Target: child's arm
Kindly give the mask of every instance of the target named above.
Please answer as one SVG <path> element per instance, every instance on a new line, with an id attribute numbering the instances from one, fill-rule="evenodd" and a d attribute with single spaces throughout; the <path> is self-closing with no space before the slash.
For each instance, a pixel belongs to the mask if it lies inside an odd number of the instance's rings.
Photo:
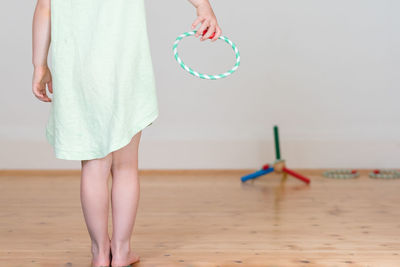
<path id="1" fill-rule="evenodd" d="M 36 6 L 33 19 L 32 34 L 32 61 L 34 68 L 32 83 L 32 91 L 37 98 L 45 102 L 51 102 L 51 99 L 47 96 L 46 89 L 46 83 L 50 92 L 53 93 L 51 72 L 50 71 L 47 64 L 47 60 L 51 37 L 50 17 L 50 4 L 51 0 L 37 0 Z"/>
<path id="2" fill-rule="evenodd" d="M 205 34 L 200 40 L 203 41 L 207 39 L 215 32 L 215 36 L 211 39 L 213 41 L 217 40 L 222 33 L 217 21 L 216 17 L 210 4 L 208 0 L 188 0 L 197 8 L 197 18 L 192 25 L 192 30 L 201 22 L 202 24 L 195 36 L 198 37 L 208 28 L 208 30 Z"/>

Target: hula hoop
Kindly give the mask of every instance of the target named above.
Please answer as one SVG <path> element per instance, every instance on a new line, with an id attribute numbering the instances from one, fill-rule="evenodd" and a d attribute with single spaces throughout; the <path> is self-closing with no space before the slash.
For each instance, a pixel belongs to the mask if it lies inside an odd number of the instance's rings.
<path id="1" fill-rule="evenodd" d="M 381 179 L 399 179 L 400 177 L 400 172 L 399 170 L 391 169 L 378 169 L 371 172 L 370 171 L 369 176 L 370 178 Z"/>
<path id="2" fill-rule="evenodd" d="M 199 78 L 210 80 L 214 80 L 224 78 L 230 75 L 235 72 L 238 68 L 240 64 L 240 54 L 238 49 L 236 45 L 229 39 L 225 36 L 221 36 L 217 39 L 220 39 L 231 45 L 231 46 L 235 53 L 236 59 L 236 63 L 232 69 L 227 71 L 227 72 L 221 74 L 213 75 L 203 74 L 196 71 L 186 65 L 181 59 L 178 54 L 178 50 L 177 48 L 179 43 L 182 39 L 186 37 L 195 35 L 197 31 L 197 30 L 189 32 L 186 32 L 177 37 L 176 41 L 174 43 L 173 48 L 174 56 L 176 60 L 184 70 L 185 70 L 194 76 L 198 77 Z"/>
<path id="3" fill-rule="evenodd" d="M 356 170 L 347 169 L 343 169 L 341 170 L 332 170 L 324 172 L 323 175 L 324 176 L 328 178 L 344 179 L 348 179 L 355 178 L 359 176 L 359 172 Z"/>

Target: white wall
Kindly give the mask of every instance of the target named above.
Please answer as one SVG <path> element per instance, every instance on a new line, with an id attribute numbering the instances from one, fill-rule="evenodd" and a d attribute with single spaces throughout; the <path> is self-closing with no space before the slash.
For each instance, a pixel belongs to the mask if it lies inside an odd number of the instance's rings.
<path id="1" fill-rule="evenodd" d="M 176 63 L 172 54 L 172 44 L 177 35 L 188 30 L 195 17 L 195 10 L 186 0 L 146 0 L 148 28 L 157 83 L 160 108 L 160 116 L 155 123 L 144 131 L 140 151 L 140 166 L 147 169 L 184 168 L 259 168 L 261 164 L 274 160 L 272 126 L 277 123 L 280 127 L 283 156 L 292 168 L 358 168 L 399 167 L 400 151 L 400 81 L 398 73 L 400 69 L 400 2 L 393 0 L 342 0 L 332 1 L 312 0 L 304 1 L 288 0 L 240 1 L 226 0 L 212 1 L 224 34 L 231 38 L 239 47 L 242 57 L 241 68 L 231 77 L 217 81 L 207 81 L 195 78 L 184 72 Z M 17 168 L 28 169 L 80 168 L 80 162 L 55 159 L 50 145 L 46 142 L 44 129 L 50 105 L 37 100 L 31 92 L 31 26 L 33 2 L 7 1 L 8 8 L 0 9 L 1 34 L 0 55 L 2 93 L 0 111 L 0 168 L 7 169 Z M 194 38 L 185 40 L 180 44 L 180 53 L 185 62 L 202 72 L 218 72 L 227 70 L 234 62 L 234 54 L 225 43 L 201 43 Z"/>

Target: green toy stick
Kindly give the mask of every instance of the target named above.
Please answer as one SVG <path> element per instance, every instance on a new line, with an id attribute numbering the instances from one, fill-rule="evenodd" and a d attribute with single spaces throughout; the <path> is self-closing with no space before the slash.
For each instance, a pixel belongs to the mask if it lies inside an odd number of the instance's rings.
<path id="1" fill-rule="evenodd" d="M 280 151 L 279 138 L 278 127 L 276 126 L 274 126 L 274 132 L 275 144 L 276 160 L 280 160 L 281 158 Z"/>

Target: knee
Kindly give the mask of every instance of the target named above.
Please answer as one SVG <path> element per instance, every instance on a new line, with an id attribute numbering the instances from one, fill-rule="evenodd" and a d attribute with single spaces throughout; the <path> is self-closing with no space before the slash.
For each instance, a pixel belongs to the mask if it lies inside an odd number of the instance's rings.
<path id="1" fill-rule="evenodd" d="M 111 153 L 106 156 L 102 158 L 99 158 L 87 160 L 81 160 L 81 163 L 82 169 L 91 169 L 103 171 L 103 170 L 109 172 L 112 164 L 112 155 Z"/>

